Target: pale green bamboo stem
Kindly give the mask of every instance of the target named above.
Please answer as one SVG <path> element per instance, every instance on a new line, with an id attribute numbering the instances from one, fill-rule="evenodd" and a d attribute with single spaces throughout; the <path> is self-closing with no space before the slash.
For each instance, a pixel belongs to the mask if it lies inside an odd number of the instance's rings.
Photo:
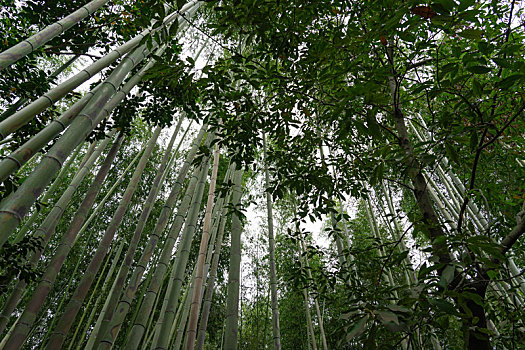
<path id="1" fill-rule="evenodd" d="M 112 264 L 106 276 L 101 295 L 105 295 L 106 288 L 107 288 L 119 261 L 121 256 L 125 241 L 126 240 L 122 239 L 117 252 L 112 260 Z M 96 334 L 98 334 L 104 315 L 107 311 L 108 307 L 110 307 L 110 300 L 106 296 L 106 298 L 96 323 L 95 324 L 85 348 L 91 348 L 92 345 L 90 343 Z M 115 290 L 117 282 L 116 277 L 110 287 L 109 293 Z M 96 293 L 92 292 L 88 305 L 91 303 L 91 299 Z M 94 290 L 95 292 L 97 289 L 97 285 L 96 283 Z M 82 320 L 78 321 L 81 323 Z"/>
<path id="2" fill-rule="evenodd" d="M 48 265 L 39 283 L 25 309 L 20 320 L 14 330 L 6 345 L 6 349 L 17 349 L 21 347 L 25 340 L 32 326 L 36 320 L 38 313 L 44 302 L 60 270 L 67 255 L 71 248 L 72 239 L 70 234 L 66 233 L 62 238 L 58 248 L 56 250 L 55 254 Z M 39 228 L 44 234 L 45 240 L 49 240 L 50 234 L 54 229 L 59 218 L 65 209 L 65 205 L 59 206 L 60 199 L 55 206 L 59 209 L 60 214 L 56 220 L 48 220 L 54 222 L 46 228 L 46 222 Z M 99 155 L 106 146 L 110 139 L 109 137 L 97 147 L 97 149 L 90 158 L 97 159 Z M 89 160 L 85 165 L 84 168 L 88 167 Z M 52 217 L 50 213 L 47 217 Z"/>
<path id="3" fill-rule="evenodd" d="M 228 207 L 223 205 L 220 215 L 217 217 L 218 231 L 217 237 L 211 263 L 211 267 L 209 279 L 206 289 L 206 295 L 204 301 L 203 309 L 199 326 L 198 334 L 197 347 L 198 350 L 202 350 L 204 348 L 204 344 L 207 324 L 211 308 L 212 300 L 219 262 L 220 255 L 225 227 L 227 220 Z M 231 188 L 223 200 L 224 201 L 228 201 L 231 195 Z M 232 175 L 235 171 L 235 164 L 232 164 L 229 170 Z"/>
<path id="4" fill-rule="evenodd" d="M 167 224 L 170 214 L 182 188 L 185 177 L 206 133 L 207 125 L 203 125 L 192 146 L 180 170 L 174 185 L 158 217 L 157 222 L 150 238 L 133 272 L 128 285 L 121 298 L 109 327 L 113 343 L 114 342 L 131 305 L 144 271 L 157 245 L 159 238 Z M 171 255 L 172 250 L 183 222 L 197 180 L 194 175 L 187 190 L 182 201 L 169 234 L 164 243 L 164 247 L 161 254 L 160 263 L 157 268 L 154 276 L 151 281 L 153 290 L 153 298 L 155 298 L 159 285 L 164 274 Z M 150 311 L 145 312 L 144 308 L 151 307 L 148 300 L 141 305 L 141 310 L 136 321 L 137 327 L 133 326 L 134 330 L 131 333 L 131 339 L 126 343 L 126 348 L 134 348 L 138 347 L 144 331 L 144 325 L 148 319 Z M 104 340 L 108 341 L 107 336 Z"/>
<path id="5" fill-rule="evenodd" d="M 196 267 L 195 267 L 189 279 L 189 285 L 184 294 L 170 331 L 170 339 L 172 339 L 176 328 L 177 330 L 177 334 L 175 338 L 174 343 L 170 344 L 169 348 L 175 350 L 179 350 L 181 347 L 185 332 L 184 332 L 188 324 L 188 318 L 190 311 L 192 301 L 191 297 L 194 292 L 195 288 L 195 281 Z M 187 344 L 187 337 L 185 340 L 185 344 Z M 179 321 L 177 322 L 178 317 Z M 178 315 L 180 312 L 180 316 Z"/>
<path id="6" fill-rule="evenodd" d="M 70 184 L 63 193 L 34 234 L 36 237 L 41 236 L 43 239 L 42 246 L 45 248 L 52 236 L 55 228 L 65 209 L 78 187 L 88 173 L 89 169 L 100 154 L 98 150 L 94 153 L 94 148 L 90 147 L 85 157 Z M 7 300 L 2 310 L 0 317 L 0 329 L 2 333 L 9 320 L 10 316 L 18 304 L 27 285 L 26 281 L 19 280 L 11 294 Z M 43 250 L 42 248 L 33 253 L 30 259 L 30 264 L 34 269 L 40 258 Z M 103 149 L 103 145 L 99 145 L 100 153 Z"/>
<path id="7" fill-rule="evenodd" d="M 239 307 L 239 302 L 241 250 L 241 238 L 242 226 L 241 219 L 235 211 L 232 215 L 230 261 L 228 276 L 227 296 L 226 311 L 224 348 L 227 350 L 236 350 L 238 345 L 238 329 Z M 234 185 L 232 195 L 232 205 L 236 210 L 240 210 L 240 202 L 242 194 L 242 179 L 243 171 L 240 169 L 235 171 L 233 183 Z"/>
<path id="8" fill-rule="evenodd" d="M 125 241 L 123 239 L 118 247 L 116 252 L 112 259 L 111 259 L 109 254 L 105 264 L 97 281 L 95 285 L 88 301 L 85 309 L 79 321 L 68 347 L 68 350 L 72 348 L 75 343 L 76 338 L 80 328 L 81 327 L 87 311 L 91 309 L 90 315 L 87 320 L 82 333 L 84 337 L 80 339 L 77 348 L 78 350 L 81 345 L 86 333 L 98 308 L 98 304 L 99 305 L 102 298 L 105 294 L 108 287 L 117 263 L 119 261 Z M 107 264 L 108 264 L 110 259 L 112 262 L 110 268 L 107 274 L 104 276 Z M 98 288 L 103 277 L 104 277 L 104 281 L 100 293 L 97 294 Z M 95 296 L 97 296 L 94 306 L 90 308 L 92 301 Z M 104 310 L 104 304 L 101 312 Z"/>
<path id="9" fill-rule="evenodd" d="M 113 239 L 115 234 L 121 223 L 128 208 L 129 204 L 142 177 L 143 172 L 149 160 L 161 131 L 161 127 L 157 127 L 153 133 L 130 180 L 121 200 L 95 252 L 91 261 L 83 275 L 82 278 L 65 309 L 49 342 L 46 347 L 48 349 L 59 349 L 62 345 L 88 292 Z"/>
<path id="10" fill-rule="evenodd" d="M 181 117 L 166 149 L 159 168 L 153 182 L 141 214 L 138 220 L 132 240 L 130 241 L 126 255 L 120 267 L 116 280 L 116 286 L 108 296 L 108 301 L 109 307 L 105 314 L 104 319 L 100 327 L 100 331 L 95 342 L 97 349 L 110 349 L 112 344 L 111 335 L 109 342 L 101 343 L 109 330 L 109 324 L 112 318 L 127 276 L 146 223 L 153 208 L 154 203 L 162 186 L 166 168 L 171 155 L 171 151 L 179 131 L 183 118 Z"/>
<path id="11" fill-rule="evenodd" d="M 220 156 L 218 143 L 217 145 L 216 143 L 213 161 L 212 172 L 209 186 L 207 202 L 204 220 L 200 245 L 196 263 L 196 271 L 194 284 L 192 294 L 190 294 L 191 305 L 187 331 L 185 349 L 188 350 L 193 350 L 195 343 L 197 332 L 198 319 L 202 300 L 202 295 L 204 276 L 204 269 L 209 240 L 210 236 L 212 216 L 212 212 L 214 204 L 216 183 Z"/>
<path id="12" fill-rule="evenodd" d="M 314 298 L 314 304 L 319 324 L 319 329 L 321 341 L 324 350 L 328 350 L 328 347 L 325 334 L 324 325 L 323 319 L 320 310 L 318 300 L 317 298 Z M 308 260 L 307 255 L 305 255 L 304 262 L 307 273 L 309 280 L 313 282 L 314 281 L 312 275 Z M 307 253 L 306 246 L 305 248 L 304 242 L 300 241 L 299 243 L 300 249 L 301 247 L 301 252 Z"/>
<path id="13" fill-rule="evenodd" d="M 271 301 L 272 306 L 273 344 L 274 350 L 279 350 L 281 347 L 279 317 L 278 303 L 277 284 L 275 250 L 275 245 L 273 225 L 273 205 L 271 195 L 268 191 L 270 184 L 270 179 L 267 160 L 267 155 L 266 135 L 263 135 L 263 150 L 266 193 L 267 214 L 268 228 L 269 259 L 270 279 Z"/>
<path id="14" fill-rule="evenodd" d="M 7 239 L 26 214 L 29 209 L 40 195 L 44 188 L 58 171 L 64 162 L 66 157 L 71 153 L 104 118 L 108 116 L 108 111 L 115 107 L 111 103 L 105 104 L 116 91 L 116 86 L 120 85 L 124 78 L 135 65 L 144 58 L 144 52 L 136 50 L 125 58 L 102 84 L 83 110 L 66 131 L 57 141 L 42 160 L 39 165 L 17 190 L 9 201 L 3 205 L 0 211 L 0 220 L 3 224 L 0 228 L 0 246 L 4 244 Z M 121 101 L 116 94 L 112 101 Z"/>
<path id="15" fill-rule="evenodd" d="M 48 26 L 27 39 L 0 53 L 0 71 L 5 68 L 34 51 L 52 39 L 61 34 L 87 17 L 91 15 L 107 3 L 109 0 L 94 0 L 83 6 L 71 14 Z"/>
<path id="16" fill-rule="evenodd" d="M 173 270 L 170 279 L 172 286 L 167 290 L 160 315 L 155 327 L 155 334 L 152 344 L 152 349 L 158 350 L 160 349 L 167 350 L 169 342 L 169 334 L 178 304 L 182 285 L 189 256 L 191 245 L 196 228 L 197 221 L 204 190 L 209 163 L 209 159 L 207 156 L 201 170 L 200 179 L 197 188 L 197 195 L 192 198 L 191 208 L 188 215 L 183 233 L 181 236 L 181 241 L 178 246 Z"/>
<path id="17" fill-rule="evenodd" d="M 55 87 L 42 96 L 0 123 L 0 138 L 1 140 L 27 123 L 37 115 L 86 81 L 121 57 L 128 53 L 139 45 L 144 37 L 165 28 L 177 19 L 183 27 L 188 24 L 179 16 L 179 11 L 176 11 L 166 17 L 162 25 L 154 29 L 146 29 L 102 58 L 96 61 L 92 64 L 64 82 Z M 202 1 L 190 1 L 180 10 L 180 14 L 189 11 L 191 15 L 200 5 Z"/>
<path id="18" fill-rule="evenodd" d="M 81 143 L 72 155 L 68 159 L 51 185 L 46 192 L 41 201 L 45 203 L 54 195 L 59 186 L 63 183 L 68 172 L 73 162 L 77 157 L 83 145 Z M 17 235 L 13 243 L 17 243 L 25 236 L 36 220 L 39 215 L 39 211 L 35 210 L 17 233 Z M 79 164 L 79 168 L 83 168 L 83 164 Z"/>

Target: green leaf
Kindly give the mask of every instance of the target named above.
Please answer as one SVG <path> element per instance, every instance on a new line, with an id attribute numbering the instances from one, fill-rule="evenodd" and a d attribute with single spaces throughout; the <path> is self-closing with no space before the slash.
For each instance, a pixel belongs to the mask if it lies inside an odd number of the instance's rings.
<path id="1" fill-rule="evenodd" d="M 449 158 L 455 163 L 459 165 L 460 165 L 460 159 L 458 153 L 457 153 L 455 148 L 448 142 L 446 142 L 445 145 L 445 150 Z"/>
<path id="2" fill-rule="evenodd" d="M 360 319 L 354 326 L 347 335 L 346 339 L 348 341 L 358 336 L 363 333 L 366 327 L 368 319 L 369 319 L 369 315 L 366 315 Z"/>
<path id="3" fill-rule="evenodd" d="M 458 7 L 458 11 L 463 11 L 472 6 L 475 4 L 475 0 L 461 0 Z"/>
<path id="4" fill-rule="evenodd" d="M 496 87 L 503 89 L 507 89 L 514 85 L 518 81 L 525 78 L 525 75 L 521 74 L 513 74 L 501 80 L 500 82 L 496 83 Z"/>
<path id="5" fill-rule="evenodd" d="M 454 278 L 455 271 L 455 267 L 453 265 L 449 265 L 444 268 L 440 281 L 440 282 L 444 287 L 448 286 L 452 281 Z"/>
<path id="6" fill-rule="evenodd" d="M 477 66 L 473 66 L 465 68 L 470 72 L 476 74 L 485 74 L 491 71 L 492 70 L 490 67 L 478 65 Z"/>
<path id="7" fill-rule="evenodd" d="M 495 57 L 491 59 L 494 62 L 499 66 L 503 68 L 512 68 L 512 65 L 508 60 L 500 58 Z"/>
<path id="8" fill-rule="evenodd" d="M 457 33 L 457 34 L 462 37 L 468 39 L 476 40 L 480 40 L 483 34 L 483 31 L 479 29 L 475 29 L 469 28 Z"/>
<path id="9" fill-rule="evenodd" d="M 453 10 L 456 5 L 456 3 L 452 0 L 437 0 L 436 3 L 442 6 L 445 10 L 449 11 L 449 12 Z"/>
<path id="10" fill-rule="evenodd" d="M 376 313 L 381 322 L 385 324 L 388 323 L 394 323 L 397 325 L 399 325 L 399 320 L 397 316 L 397 315 L 392 312 L 386 311 L 376 311 Z"/>
<path id="11" fill-rule="evenodd" d="M 448 314 L 453 315 L 457 315 L 458 313 L 454 305 L 451 303 L 443 299 L 429 299 L 429 302 L 433 305 L 437 306 L 439 309 Z"/>
<path id="12" fill-rule="evenodd" d="M 476 97 L 480 97 L 482 95 L 483 91 L 483 89 L 480 83 L 477 79 L 473 79 L 473 85 L 472 83 L 473 92 Z"/>

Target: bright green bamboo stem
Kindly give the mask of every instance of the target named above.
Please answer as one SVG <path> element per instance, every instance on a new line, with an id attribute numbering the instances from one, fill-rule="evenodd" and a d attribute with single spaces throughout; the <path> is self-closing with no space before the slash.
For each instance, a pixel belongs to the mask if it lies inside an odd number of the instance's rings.
<path id="1" fill-rule="evenodd" d="M 133 272 L 128 285 L 121 298 L 109 327 L 112 339 L 110 340 L 114 342 L 131 305 L 146 267 L 154 252 L 160 237 L 166 226 L 170 215 L 181 190 L 188 171 L 205 135 L 207 127 L 204 125 L 195 139 L 189 152 L 180 170 L 174 185 L 158 217 L 157 222 L 148 242 Z M 180 205 L 168 236 L 164 242 L 164 246 L 159 263 L 155 270 L 155 274 L 150 283 L 152 289 L 153 301 L 148 298 L 141 304 L 141 308 L 127 344 L 125 348 L 134 348 L 138 347 L 144 331 L 145 324 L 148 319 L 150 311 L 145 312 L 145 308 L 151 307 L 171 257 L 171 253 L 181 227 L 189 205 L 197 179 L 193 176 Z M 110 341 L 106 336 L 105 341 Z"/>
<path id="2" fill-rule="evenodd" d="M 174 267 L 170 277 L 172 284 L 171 288 L 168 287 L 160 315 L 155 328 L 155 334 L 152 345 L 152 349 L 162 349 L 167 350 L 169 342 L 169 338 L 171 327 L 179 301 L 182 284 L 183 283 L 191 246 L 196 227 L 199 212 L 204 190 L 209 162 L 209 158 L 207 156 L 203 163 L 199 177 L 199 182 L 197 186 L 196 194 L 193 198 L 184 229 L 175 257 Z"/>
<path id="3" fill-rule="evenodd" d="M 185 348 L 187 350 L 193 350 L 196 338 L 199 313 L 202 300 L 202 294 L 204 275 L 204 270 L 207 250 L 209 241 L 212 218 L 212 212 L 214 203 L 216 182 L 220 155 L 219 152 L 219 146 L 216 144 L 208 194 L 205 216 L 204 219 L 200 245 L 196 263 L 196 271 L 194 284 L 192 294 L 190 292 L 190 298 L 191 302 Z"/>
<path id="4" fill-rule="evenodd" d="M 109 306 L 101 325 L 100 331 L 95 342 L 97 349 L 111 348 L 112 342 L 108 342 L 100 343 L 109 331 L 109 324 L 111 320 L 118 302 L 122 290 L 139 242 L 146 223 L 148 219 L 158 194 L 163 184 L 164 175 L 171 153 L 171 151 L 180 128 L 183 118 L 181 117 L 168 145 L 147 198 L 143 210 L 139 219 L 132 239 L 128 247 L 128 250 L 119 270 L 116 280 L 116 286 L 108 296 Z"/>
<path id="5" fill-rule="evenodd" d="M 235 211 L 232 215 L 230 261 L 228 276 L 227 297 L 226 312 L 224 349 L 229 350 L 236 350 L 238 345 L 238 329 L 239 307 L 240 274 L 241 252 L 241 238 L 242 226 L 241 219 Z M 233 183 L 232 204 L 236 211 L 240 209 L 240 201 L 242 193 L 242 179 L 243 171 L 240 169 L 235 171 Z"/>
<path id="6" fill-rule="evenodd" d="M 95 252 L 91 261 L 83 275 L 77 287 L 57 325 L 56 329 L 47 345 L 46 349 L 59 349 L 62 345 L 89 290 L 94 279 L 101 265 L 113 238 L 122 221 L 127 210 L 130 202 L 143 174 L 144 169 L 148 162 L 161 131 L 161 127 L 157 127 L 151 137 L 131 178 L 120 202 Z"/>
<path id="7" fill-rule="evenodd" d="M 37 49 L 49 41 L 67 30 L 88 16 L 92 14 L 104 5 L 109 0 L 94 0 L 83 6 L 71 14 L 65 17 L 57 22 L 50 25 L 35 34 L 29 38 L 6 50 L 0 54 L 0 71 Z"/>
<path id="8" fill-rule="evenodd" d="M 27 305 L 13 333 L 6 344 L 6 349 L 17 349 L 21 347 L 38 315 L 39 311 L 55 281 L 60 270 L 72 246 L 76 232 L 76 230 L 71 230 L 72 224 L 69 229 L 61 239 L 60 243 L 55 252 L 30 300 Z M 46 228 L 44 224 L 38 229 L 44 232 L 51 232 L 50 228 L 54 229 L 57 220 L 49 220 L 54 222 Z M 108 137 L 98 148 L 91 157 L 97 157 L 98 149 L 103 150 L 109 141 Z M 55 205 L 62 213 L 64 208 Z M 83 201 L 77 213 L 81 211 L 84 203 Z M 85 167 L 89 164 L 89 161 L 87 161 Z M 109 161 L 108 167 L 112 164 Z M 105 162 L 109 159 L 109 154 Z M 52 214 L 51 212 L 48 217 Z"/>

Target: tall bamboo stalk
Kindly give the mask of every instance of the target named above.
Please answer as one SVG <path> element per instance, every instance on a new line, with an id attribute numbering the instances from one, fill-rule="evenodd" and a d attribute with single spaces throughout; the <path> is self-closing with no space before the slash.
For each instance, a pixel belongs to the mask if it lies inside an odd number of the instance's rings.
<path id="1" fill-rule="evenodd" d="M 73 162 L 77 157 L 83 146 L 82 144 L 77 147 L 74 153 L 70 156 L 51 185 L 49 187 L 42 198 L 42 202 L 46 203 L 54 196 L 56 191 L 60 185 L 64 182 L 66 176 Z M 16 243 L 20 241 L 27 233 L 37 219 L 39 215 L 39 211 L 35 210 L 33 213 L 24 224 L 17 233 L 15 238 L 13 242 Z M 82 168 L 86 162 L 81 162 L 78 168 Z M 95 144 L 93 142 L 89 148 L 94 148 Z M 87 154 L 91 154 L 90 150 L 88 150 Z M 88 160 L 85 156 L 83 160 Z"/>
<path id="2" fill-rule="evenodd" d="M 86 314 L 90 309 L 91 311 L 82 334 L 85 334 L 86 328 L 90 326 L 95 313 L 102 298 L 106 293 L 107 288 L 111 285 L 109 283 L 113 276 L 114 271 L 120 258 L 124 246 L 125 240 L 122 240 L 118 247 L 117 251 L 113 257 L 109 253 L 105 263 L 109 263 L 110 257 L 112 262 L 108 272 L 104 277 L 105 265 L 91 294 L 83 314 L 79 321 L 68 347 L 68 350 L 71 349 L 75 342 L 78 333 L 81 327 Z M 102 289 L 97 293 L 99 285 L 103 278 Z M 90 308 L 92 300 L 97 296 L 94 306 Z M 101 311 L 103 313 L 108 301 L 106 300 Z M 78 345 L 81 346 L 83 338 L 81 338 Z M 97 328 L 97 323 L 92 331 L 95 332 Z"/>
<path id="3" fill-rule="evenodd" d="M 318 298 L 314 298 L 314 304 L 319 325 L 319 329 L 321 341 L 324 350 L 328 350 L 328 347 L 325 334 L 323 318 L 321 314 L 319 305 Z M 307 250 L 303 241 L 300 241 L 299 244 L 300 250 L 300 254 L 304 256 L 303 263 L 308 275 L 308 279 L 313 282 L 314 281 L 312 275 L 308 260 Z"/>
<path id="4" fill-rule="evenodd" d="M 109 326 L 108 336 L 104 337 L 104 342 L 114 342 L 131 305 L 146 267 L 156 248 L 159 238 L 167 224 L 170 214 L 182 188 L 185 177 L 206 133 L 207 125 L 203 125 L 199 133 L 196 137 L 188 154 L 180 170 L 174 185 L 158 217 L 157 222 L 148 242 L 131 276 L 130 281 L 121 298 L 121 300 L 118 304 Z M 159 287 L 171 256 L 171 251 L 174 245 L 181 227 L 197 181 L 196 175 L 191 180 L 187 190 L 183 198 L 171 229 L 165 242 L 161 257 L 154 276 L 151 281 L 154 289 Z M 137 346 L 143 334 L 144 328 L 143 324 L 148 321 L 149 313 L 146 317 L 143 311 L 138 314 L 137 321 L 138 325 L 132 333 L 131 338 L 125 347 L 132 347 Z M 149 302 L 148 300 L 142 303 L 146 309 Z"/>
<path id="5" fill-rule="evenodd" d="M 34 233 L 35 237 L 42 237 L 42 244 L 43 248 L 47 245 L 53 234 L 54 230 L 66 207 L 72 198 L 76 190 L 90 170 L 89 169 L 100 155 L 107 143 L 102 143 L 95 152 L 94 148 L 89 157 L 79 169 L 66 189 L 50 211 L 42 223 Z M 19 280 L 16 284 L 14 289 L 7 300 L 2 310 L 0 317 L 0 330 L 3 332 L 9 320 L 10 316 L 16 308 L 27 285 L 26 280 Z M 29 260 L 32 267 L 35 268 L 41 256 L 43 249 L 40 249 L 33 253 Z M 109 138 L 106 140 L 109 142 Z"/>
<path id="6" fill-rule="evenodd" d="M 232 204 L 236 211 L 232 215 L 231 241 L 230 258 L 230 263 L 228 275 L 227 300 L 226 311 L 224 348 L 227 350 L 237 350 L 239 307 L 240 267 L 241 259 L 241 238 L 242 226 L 241 219 L 237 211 L 240 210 L 240 203 L 242 192 L 242 179 L 243 171 L 240 169 L 235 171 L 233 183 Z"/>
<path id="7" fill-rule="evenodd" d="M 112 147 L 112 151 L 115 150 L 114 154 L 109 153 L 88 191 L 84 200 L 81 204 L 68 230 L 62 237 L 60 242 L 39 283 L 34 292 L 12 334 L 6 344 L 5 349 L 18 349 L 23 343 L 38 315 L 39 311 L 52 287 L 63 264 L 72 246 L 77 230 L 75 230 L 75 219 L 82 211 L 86 211 L 92 206 L 86 202 L 86 198 L 90 195 L 90 191 L 100 178 L 104 179 L 110 166 L 116 155 L 118 147 Z M 43 228 L 42 232 L 50 232 L 49 228 Z M 107 143 L 105 142 L 98 147 L 103 149 Z M 56 222 L 49 226 L 54 229 Z M 109 137 L 105 140 L 109 141 Z M 122 142 L 118 140 L 116 143 Z"/>
<path id="8" fill-rule="evenodd" d="M 165 28 L 175 21 L 182 21 L 182 17 L 178 13 L 192 15 L 201 2 L 196 0 L 188 2 L 180 11 L 173 12 L 165 18 L 162 25 L 154 29 L 146 29 L 102 58 L 96 61 L 91 65 L 52 89 L 39 98 L 1 122 L 0 123 L 0 139 L 4 138 L 24 125 L 44 110 L 55 103 L 77 87 L 114 62 L 118 59 L 137 47 L 146 36 Z"/>
<path id="9" fill-rule="evenodd" d="M 212 300 L 219 262 L 220 255 L 226 222 L 227 222 L 227 215 L 228 207 L 223 205 L 222 209 L 219 214 L 220 214 L 216 219 L 217 222 L 216 226 L 218 231 L 212 258 L 208 284 L 207 283 L 202 313 L 198 331 L 197 343 L 196 348 L 200 350 L 204 349 L 204 344 L 207 325 L 208 320 L 211 308 Z M 223 202 L 228 201 L 231 195 L 231 188 L 225 198 L 221 198 Z M 230 166 L 229 172 L 233 174 L 235 171 L 235 163 Z M 229 177 L 225 177 L 226 181 Z"/>
<path id="10" fill-rule="evenodd" d="M 58 322 L 56 329 L 47 345 L 46 349 L 60 349 L 62 344 L 70 329 L 81 306 L 102 263 L 116 232 L 120 225 L 128 208 L 130 202 L 142 176 L 144 170 L 149 160 L 161 131 L 161 127 L 157 127 L 153 133 L 144 151 L 113 216 L 97 248 L 89 265 L 84 273 L 63 314 Z"/>
<path id="11" fill-rule="evenodd" d="M 168 287 L 160 315 L 155 327 L 155 334 L 152 344 L 152 349 L 160 349 L 167 350 L 169 342 L 169 337 L 171 328 L 177 308 L 184 278 L 192 241 L 195 232 L 205 185 L 209 163 L 209 157 L 206 157 L 201 170 L 200 179 L 196 189 L 197 195 L 193 197 L 189 213 L 186 221 L 184 230 L 181 236 L 181 240 L 177 248 L 174 265 L 170 278 L 171 286 Z"/>
<path id="12" fill-rule="evenodd" d="M 74 63 L 81 55 L 74 55 L 73 57 L 64 63 L 59 67 L 52 73 L 47 77 L 46 81 L 51 82 Z M 23 97 L 25 98 L 20 98 L 0 115 L 0 121 L 5 119 L 17 111 L 18 107 L 19 108 L 29 101 L 29 97 Z"/>
<path id="13" fill-rule="evenodd" d="M 83 6 L 71 14 L 41 30 L 29 38 L 0 53 L 0 71 L 37 49 L 49 41 L 67 30 L 82 20 L 86 17 L 91 15 L 110 0 L 94 0 Z"/>
<path id="14" fill-rule="evenodd" d="M 274 350 L 279 350 L 281 347 L 280 335 L 279 314 L 278 304 L 277 285 L 275 250 L 275 245 L 273 225 L 273 205 L 271 195 L 268 191 L 270 184 L 270 179 L 267 158 L 267 153 L 266 136 L 263 134 L 263 145 L 264 165 L 266 192 L 267 213 L 268 229 L 269 259 L 270 279 L 271 301 L 272 312 L 273 338 Z"/>
<path id="15" fill-rule="evenodd" d="M 180 128 L 183 118 L 180 117 L 174 132 L 168 145 L 152 185 L 136 227 L 133 237 L 129 244 L 124 260 L 121 265 L 116 280 L 116 285 L 108 297 L 109 305 L 101 325 L 99 333 L 95 342 L 97 349 L 111 348 L 111 343 L 106 342 L 102 344 L 100 343 L 109 330 L 108 326 L 112 318 L 127 276 L 146 223 L 148 219 L 158 194 L 163 184 L 164 174 L 171 155 L 171 151 Z"/>
<path id="16" fill-rule="evenodd" d="M 11 233 L 19 223 L 53 177 L 61 167 L 67 157 L 107 115 L 107 108 L 103 108 L 116 90 L 115 86 L 119 86 L 122 81 L 136 63 L 144 58 L 144 51 L 136 50 L 123 60 L 99 88 L 96 93 L 89 101 L 80 114 L 49 151 L 34 171 L 0 209 L 0 247 L 4 244 Z"/>
<path id="17" fill-rule="evenodd" d="M 202 300 L 202 292 L 204 276 L 204 268 L 210 233 L 213 206 L 214 202 L 217 176 L 219 161 L 219 147 L 216 143 L 211 177 L 210 182 L 206 209 L 200 246 L 196 264 L 195 284 L 191 298 L 190 315 L 189 317 L 185 348 L 187 350 L 193 350 L 197 333 L 197 326 L 201 302 Z"/>

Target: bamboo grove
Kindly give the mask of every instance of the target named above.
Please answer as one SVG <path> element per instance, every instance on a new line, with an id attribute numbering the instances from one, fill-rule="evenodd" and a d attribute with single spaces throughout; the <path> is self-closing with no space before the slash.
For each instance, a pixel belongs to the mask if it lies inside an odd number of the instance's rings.
<path id="1" fill-rule="evenodd" d="M 525 6 L 520 1 L 318 0 L 176 0 L 6 0 L 0 5 L 0 349 L 323 349 L 525 349 L 525 253 L 522 236 L 525 232 Z"/>

